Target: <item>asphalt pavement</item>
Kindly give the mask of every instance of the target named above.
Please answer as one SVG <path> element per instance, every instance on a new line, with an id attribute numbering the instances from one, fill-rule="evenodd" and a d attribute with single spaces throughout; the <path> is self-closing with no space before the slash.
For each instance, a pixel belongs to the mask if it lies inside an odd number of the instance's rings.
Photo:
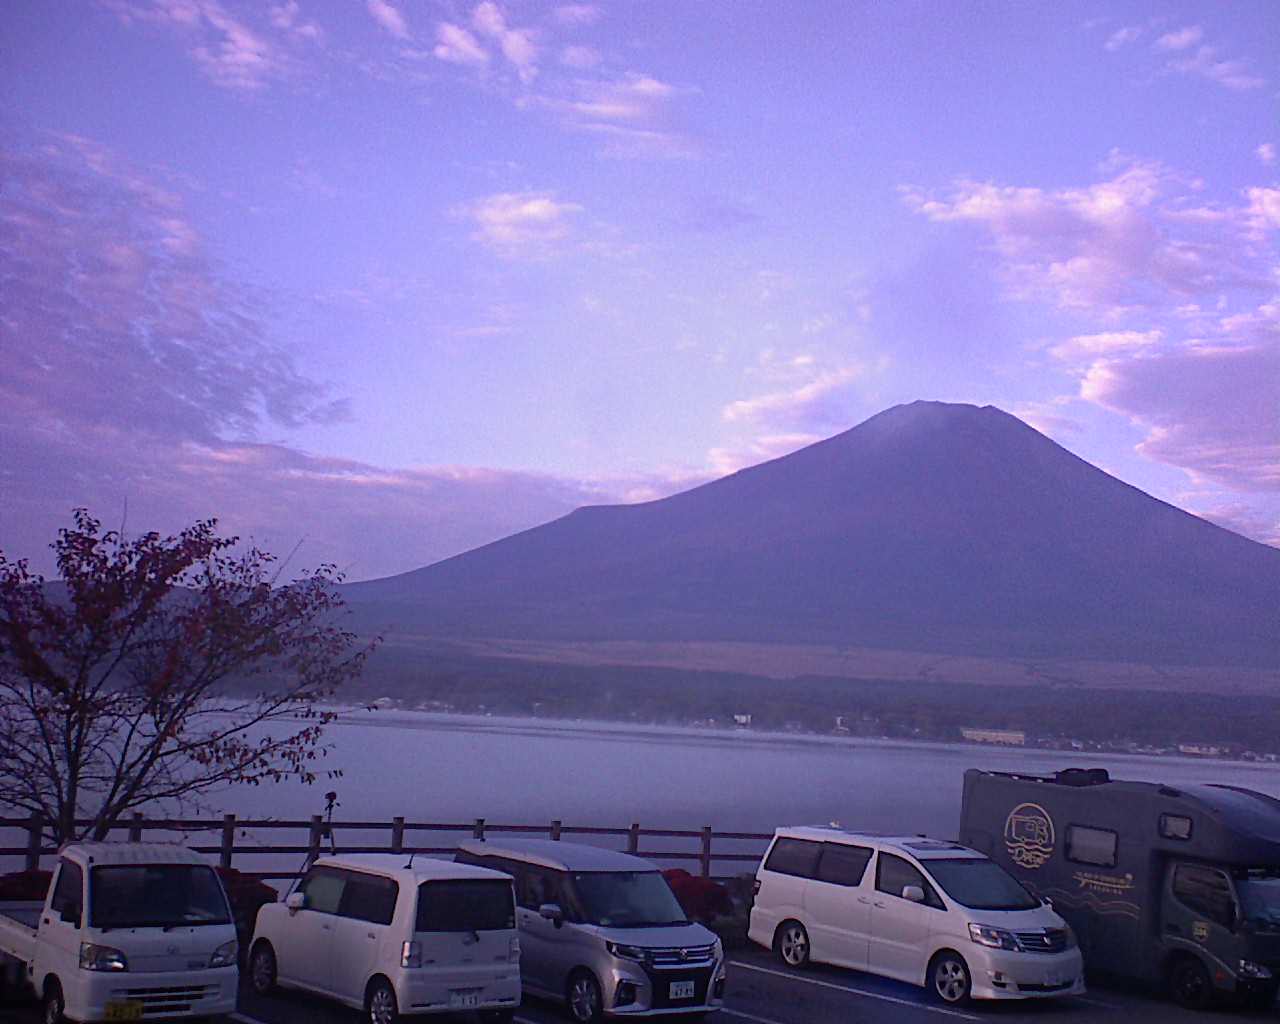
<path id="1" fill-rule="evenodd" d="M 708 1018 L 708 1024 L 838 1024 L 946 1024 L 950 1021 L 995 1024 L 1080 1024 L 1113 1021 L 1138 1024 L 1244 1024 L 1280 1021 L 1278 1009 L 1253 1012 L 1225 1009 L 1202 1012 L 1187 1011 L 1139 990 L 1093 987 L 1086 996 L 1026 1001 L 982 1002 L 954 1008 L 937 1004 L 920 988 L 856 972 L 820 966 L 799 970 L 789 969 L 768 952 L 754 949 L 731 951 L 726 1006 Z M 294 992 L 279 992 L 264 999 L 243 987 L 235 1024 L 357 1024 L 359 1014 L 332 1002 Z M 561 1007 L 528 998 L 517 1014 L 517 1024 L 567 1024 L 568 1020 Z M 2 1024 L 40 1024 L 36 1006 L 0 1006 Z M 460 1015 L 429 1018 L 441 1024 L 475 1024 L 474 1016 Z"/>

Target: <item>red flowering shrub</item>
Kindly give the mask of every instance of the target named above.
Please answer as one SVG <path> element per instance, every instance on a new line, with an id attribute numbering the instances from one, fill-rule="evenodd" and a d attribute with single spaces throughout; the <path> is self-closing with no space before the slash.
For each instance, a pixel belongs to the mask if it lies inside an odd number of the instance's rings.
<path id="1" fill-rule="evenodd" d="M 718 916 L 732 916 L 734 909 L 728 890 L 721 884 L 710 879 L 696 876 L 681 868 L 673 868 L 662 872 L 682 908 L 691 919 L 704 922 L 712 920 Z"/>

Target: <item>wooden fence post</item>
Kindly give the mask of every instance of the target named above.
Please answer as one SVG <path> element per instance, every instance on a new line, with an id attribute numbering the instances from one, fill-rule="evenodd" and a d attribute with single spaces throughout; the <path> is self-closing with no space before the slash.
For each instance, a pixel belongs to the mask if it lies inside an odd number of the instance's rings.
<path id="1" fill-rule="evenodd" d="M 560 819 L 556 819 L 551 822 L 550 833 L 550 839 L 554 841 L 559 841 L 561 838 L 562 823 Z"/>
<path id="2" fill-rule="evenodd" d="M 141 824 L 143 820 L 143 814 L 139 811 L 134 811 L 132 817 L 132 821 L 129 827 L 128 837 L 128 841 L 134 843 L 141 842 L 142 838 L 142 829 Z"/>
<path id="3" fill-rule="evenodd" d="M 476 818 L 474 822 L 473 831 L 473 838 L 480 840 L 484 840 L 485 826 L 485 818 Z"/>
<path id="4" fill-rule="evenodd" d="M 41 812 L 37 811 L 30 814 L 28 825 L 28 839 L 25 868 L 28 872 L 38 870 L 40 860 L 41 846 L 44 824 L 44 817 Z"/>
<path id="5" fill-rule="evenodd" d="M 322 815 L 311 815 L 309 836 L 308 865 L 319 857 L 323 830 L 323 820 Z"/>
<path id="6" fill-rule="evenodd" d="M 402 816 L 395 816 L 392 821 L 391 849 L 393 853 L 403 853 L 403 845 L 405 818 Z"/>
<path id="7" fill-rule="evenodd" d="M 709 878 L 711 874 L 711 848 L 713 832 L 711 826 L 704 826 L 702 830 L 701 839 L 701 851 L 700 856 L 702 877 Z"/>
<path id="8" fill-rule="evenodd" d="M 630 827 L 628 835 L 627 850 L 629 854 L 636 855 L 639 850 L 640 826 L 639 822 L 633 822 Z"/>
<path id="9" fill-rule="evenodd" d="M 236 814 L 224 814 L 223 819 L 220 855 L 220 866 L 225 869 L 231 869 L 234 847 Z"/>

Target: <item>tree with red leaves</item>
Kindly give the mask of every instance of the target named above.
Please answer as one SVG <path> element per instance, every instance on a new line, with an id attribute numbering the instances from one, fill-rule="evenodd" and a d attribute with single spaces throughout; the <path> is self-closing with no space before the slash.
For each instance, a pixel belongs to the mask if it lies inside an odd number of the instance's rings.
<path id="1" fill-rule="evenodd" d="M 50 582 L 0 553 L 0 803 L 43 817 L 55 841 L 103 836 L 124 814 L 135 809 L 191 806 L 205 795 L 228 786 L 295 779 L 310 783 L 320 775 L 321 731 L 334 715 L 321 702 L 358 676 L 376 641 L 365 644 L 339 626 L 341 573 L 328 564 L 281 585 L 272 555 L 216 533 L 216 520 L 201 521 L 168 538 L 153 532 L 131 539 L 107 530 L 84 509 L 75 510 L 73 527 L 61 529 L 54 544 L 59 580 Z"/>

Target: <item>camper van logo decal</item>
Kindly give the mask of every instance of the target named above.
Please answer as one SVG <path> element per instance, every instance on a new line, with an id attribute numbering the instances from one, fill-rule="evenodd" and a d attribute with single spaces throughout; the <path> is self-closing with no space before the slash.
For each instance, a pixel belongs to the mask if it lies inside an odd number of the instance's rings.
<path id="1" fill-rule="evenodd" d="M 1108 875 L 1102 873 L 1078 871 L 1074 873 L 1073 878 L 1079 888 L 1103 894 L 1118 894 L 1122 895 L 1132 890 L 1135 884 L 1132 873 L 1127 873 L 1122 876 Z"/>
<path id="2" fill-rule="evenodd" d="M 1209 927 L 1207 922 L 1195 921 L 1193 924 L 1193 937 L 1195 941 L 1203 943 L 1207 941 L 1209 936 Z"/>
<path id="3" fill-rule="evenodd" d="M 1051 856 L 1055 843 L 1055 832 L 1051 818 L 1042 806 L 1032 803 L 1023 803 L 1013 809 L 1006 820 L 1004 831 L 1005 844 L 1009 854 L 1015 863 L 1024 868 L 1036 869 L 1042 866 Z"/>

